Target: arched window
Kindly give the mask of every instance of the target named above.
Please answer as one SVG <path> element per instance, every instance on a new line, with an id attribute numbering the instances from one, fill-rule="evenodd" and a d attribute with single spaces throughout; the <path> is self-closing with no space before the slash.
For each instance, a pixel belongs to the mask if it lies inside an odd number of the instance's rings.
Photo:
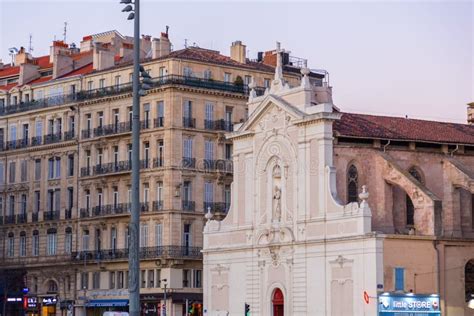
<path id="1" fill-rule="evenodd" d="M 411 199 L 407 193 L 406 198 L 406 225 L 409 226 L 414 226 L 414 207 L 413 203 Z M 410 175 L 414 177 L 421 184 L 423 184 L 423 179 L 419 170 L 415 167 L 411 167 L 408 171 Z"/>
<path id="2" fill-rule="evenodd" d="M 355 165 L 351 165 L 348 169 L 347 176 L 347 202 L 349 203 L 358 201 L 358 173 L 357 169 Z"/>
<path id="3" fill-rule="evenodd" d="M 55 228 L 51 228 L 47 230 L 47 255 L 56 255 L 57 243 L 57 231 Z"/>
<path id="4" fill-rule="evenodd" d="M 58 291 L 58 286 L 56 282 L 52 280 L 51 280 L 49 281 L 48 282 L 48 292 L 53 293 L 59 292 Z"/>
<path id="5" fill-rule="evenodd" d="M 470 299 L 474 299 L 474 259 L 470 259 L 472 260 L 468 261 L 465 267 L 465 289 L 466 301 L 469 301 Z"/>
<path id="6" fill-rule="evenodd" d="M 276 316 L 283 316 L 284 314 L 284 296 L 282 292 L 278 287 L 274 292 L 273 295 L 272 299 L 273 311 L 273 315 Z"/>
<path id="7" fill-rule="evenodd" d="M 26 237 L 26 233 L 27 232 L 24 231 L 20 232 L 20 238 L 19 251 L 19 255 L 22 257 L 26 256 L 26 244 L 27 242 Z"/>

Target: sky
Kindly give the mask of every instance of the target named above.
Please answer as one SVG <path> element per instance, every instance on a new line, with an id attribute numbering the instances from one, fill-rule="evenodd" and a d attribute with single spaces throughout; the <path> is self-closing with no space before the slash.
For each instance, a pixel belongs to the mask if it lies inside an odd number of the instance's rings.
<path id="1" fill-rule="evenodd" d="M 474 101 L 474 0 L 456 1 L 301 1 L 178 1 L 141 0 L 141 33 L 157 36 L 169 26 L 170 39 L 175 50 L 183 48 L 186 38 L 187 44 L 217 50 L 228 56 L 231 42 L 241 40 L 247 46 L 249 58 L 256 58 L 257 52 L 273 49 L 277 40 L 294 56 L 308 59 L 309 68 L 328 70 L 333 91 L 334 103 L 344 111 L 449 121 L 466 123 L 466 104 Z M 33 56 L 49 54 L 49 47 L 54 39 L 63 39 L 64 22 L 67 22 L 66 42 L 79 44 L 83 36 L 114 29 L 125 35 L 133 35 L 133 23 L 127 20 L 119 0 L 59 0 L 51 1 L 0 0 L 0 57 L 5 63 L 11 60 L 7 49 L 11 47 L 29 47 L 30 33 L 32 37 Z"/>

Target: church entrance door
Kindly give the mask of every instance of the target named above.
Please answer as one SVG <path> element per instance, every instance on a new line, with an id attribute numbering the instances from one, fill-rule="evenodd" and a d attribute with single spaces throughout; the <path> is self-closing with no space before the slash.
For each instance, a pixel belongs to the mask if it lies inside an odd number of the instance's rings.
<path id="1" fill-rule="evenodd" d="M 273 312 L 273 316 L 283 316 L 284 314 L 284 297 L 282 291 L 278 288 L 274 291 L 272 300 Z"/>

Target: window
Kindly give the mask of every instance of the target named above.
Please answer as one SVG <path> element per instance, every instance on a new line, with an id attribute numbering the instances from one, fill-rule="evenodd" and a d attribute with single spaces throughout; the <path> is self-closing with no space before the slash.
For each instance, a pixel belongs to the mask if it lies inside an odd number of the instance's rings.
<path id="1" fill-rule="evenodd" d="M 56 160 L 55 177 L 57 179 L 59 179 L 61 175 L 61 159 L 60 157 L 56 157 L 55 162 Z"/>
<path id="2" fill-rule="evenodd" d="M 110 246 L 113 251 L 115 251 L 117 247 L 117 229 L 116 227 L 112 227 L 111 229 L 111 233 Z"/>
<path id="3" fill-rule="evenodd" d="M 41 179 L 41 159 L 36 159 L 35 162 L 35 181 L 40 181 Z"/>
<path id="4" fill-rule="evenodd" d="M 113 204 L 114 208 L 118 207 L 119 201 L 119 194 L 118 189 L 117 187 L 113 187 Z"/>
<path id="5" fill-rule="evenodd" d="M 85 207 L 87 211 L 88 212 L 90 208 L 90 190 L 85 190 Z"/>
<path id="6" fill-rule="evenodd" d="M 189 67 L 183 67 L 183 76 L 186 77 L 192 77 L 192 69 Z"/>
<path id="7" fill-rule="evenodd" d="M 189 181 L 184 181 L 183 186 L 183 200 L 186 201 L 192 201 L 192 191 L 191 182 Z"/>
<path id="8" fill-rule="evenodd" d="M 148 245 L 148 225 L 146 224 L 140 224 L 140 247 L 147 247 Z"/>
<path id="9" fill-rule="evenodd" d="M 101 230 L 100 228 L 96 228 L 95 233 L 95 250 L 99 252 L 100 252 L 102 248 L 101 247 Z"/>
<path id="10" fill-rule="evenodd" d="M 94 272 L 93 273 L 93 289 L 100 289 L 100 272 L 98 271 Z"/>
<path id="11" fill-rule="evenodd" d="M 9 183 L 14 183 L 16 179 L 16 162 L 10 162 L 9 167 Z"/>
<path id="12" fill-rule="evenodd" d="M 203 78 L 207 80 L 213 79 L 212 78 L 212 74 L 211 70 L 207 69 L 203 72 Z"/>
<path id="13" fill-rule="evenodd" d="M 88 81 L 87 84 L 87 89 L 90 93 L 93 89 L 93 81 Z"/>
<path id="14" fill-rule="evenodd" d="M 264 86 L 265 88 L 269 88 L 270 86 L 270 79 L 266 78 L 264 80 Z"/>
<path id="15" fill-rule="evenodd" d="M 90 114 L 86 114 L 86 127 L 87 131 L 91 132 L 90 131 L 92 128 L 92 115 Z M 90 135 L 87 136 L 90 137 Z"/>
<path id="16" fill-rule="evenodd" d="M 97 126 L 98 128 L 102 128 L 103 127 L 104 119 L 104 115 L 102 111 L 98 112 L 98 119 Z"/>
<path id="17" fill-rule="evenodd" d="M 119 122 L 120 122 L 119 115 L 119 109 L 114 109 L 113 112 L 113 120 L 114 132 L 118 132 Z"/>
<path id="18" fill-rule="evenodd" d="M 26 218 L 27 208 L 27 196 L 24 194 L 21 195 L 20 206 L 20 214 L 25 216 Z"/>
<path id="19" fill-rule="evenodd" d="M 51 279 L 48 283 L 48 292 L 52 292 L 53 293 L 58 292 L 58 286 L 56 282 L 52 280 Z"/>
<path id="20" fill-rule="evenodd" d="M 88 272 L 85 272 L 81 273 L 81 288 L 84 289 L 88 289 L 89 285 L 88 287 L 89 281 L 89 276 Z"/>
<path id="21" fill-rule="evenodd" d="M 214 104 L 210 103 L 206 103 L 205 108 L 205 128 L 212 129 L 214 129 L 214 121 L 213 123 L 214 117 Z"/>
<path id="22" fill-rule="evenodd" d="M 141 270 L 140 277 L 141 288 L 146 288 L 146 270 Z"/>
<path id="23" fill-rule="evenodd" d="M 231 186 L 229 185 L 225 185 L 224 190 L 224 194 L 225 210 L 228 211 L 230 206 L 231 200 Z"/>
<path id="24" fill-rule="evenodd" d="M 225 144 L 225 159 L 228 160 L 232 160 L 232 144 Z"/>
<path id="25" fill-rule="evenodd" d="M 35 130 L 35 135 L 40 141 L 40 139 L 43 135 L 42 126 L 43 128 L 43 121 L 38 119 L 37 121 L 36 119 Z"/>
<path id="26" fill-rule="evenodd" d="M 147 285 L 148 288 L 152 288 L 154 287 L 154 283 L 155 275 L 154 270 L 148 270 L 148 274 Z"/>
<path id="27" fill-rule="evenodd" d="M 96 164 L 99 166 L 101 166 L 103 162 L 103 151 L 100 147 L 97 151 L 97 159 Z"/>
<path id="28" fill-rule="evenodd" d="M 20 257 L 22 257 L 26 256 L 26 232 L 22 231 L 20 234 L 20 238 L 19 253 Z"/>
<path id="29" fill-rule="evenodd" d="M 24 100 L 26 103 L 30 102 L 30 96 L 27 92 L 24 96 Z"/>
<path id="30" fill-rule="evenodd" d="M 205 143 L 205 159 L 208 160 L 213 160 L 214 158 L 214 142 L 211 140 L 206 140 Z"/>
<path id="31" fill-rule="evenodd" d="M 84 251 L 88 251 L 89 249 L 89 230 L 85 230 L 83 231 L 82 246 L 82 250 Z"/>
<path id="32" fill-rule="evenodd" d="M 358 172 L 356 167 L 352 164 L 348 169 L 347 174 L 347 199 L 348 203 L 354 202 L 358 202 Z"/>
<path id="33" fill-rule="evenodd" d="M 193 139 L 191 137 L 187 137 L 183 139 L 183 157 L 186 158 L 192 158 Z"/>
<path id="34" fill-rule="evenodd" d="M 14 235 L 11 231 L 8 235 L 8 241 L 7 256 L 9 257 L 13 257 L 14 255 Z"/>
<path id="35" fill-rule="evenodd" d="M 157 201 L 163 201 L 163 182 L 161 181 L 160 180 L 157 184 Z"/>
<path id="36" fill-rule="evenodd" d="M 155 246 L 158 247 L 162 246 L 162 225 L 161 223 L 157 223 L 155 226 Z"/>
<path id="37" fill-rule="evenodd" d="M 115 85 L 117 89 L 118 89 L 121 83 L 121 77 L 122 76 L 119 75 L 115 76 Z"/>
<path id="38" fill-rule="evenodd" d="M 32 255 L 35 256 L 39 256 L 39 232 L 36 230 L 34 230 L 32 236 Z"/>
<path id="39" fill-rule="evenodd" d="M 186 118 L 192 118 L 192 101 L 188 100 L 186 100 L 183 105 L 183 117 Z"/>
<path id="40" fill-rule="evenodd" d="M 157 121 L 155 125 L 155 127 L 163 127 L 164 125 L 164 102 L 162 101 L 158 101 L 157 104 Z"/>
<path id="41" fill-rule="evenodd" d="M 37 213 L 40 211 L 40 191 L 35 191 L 34 194 L 34 212 Z"/>
<path id="42" fill-rule="evenodd" d="M 193 270 L 193 287 L 196 288 L 201 288 L 202 286 L 202 270 Z"/>
<path id="43" fill-rule="evenodd" d="M 183 227 L 183 246 L 187 248 L 191 246 L 191 224 L 184 224 Z"/>
<path id="44" fill-rule="evenodd" d="M 54 159 L 52 158 L 51 157 L 48 161 L 48 179 L 54 179 Z"/>
<path id="45" fill-rule="evenodd" d="M 466 299 L 470 299 L 473 298 L 474 292 L 474 259 L 470 259 L 466 264 L 464 268 L 464 272 L 465 290 L 465 295 Z"/>
<path id="46" fill-rule="evenodd" d="M 68 155 L 68 169 L 67 176 L 74 176 L 74 154 L 70 154 L 72 155 Z"/>
<path id="47" fill-rule="evenodd" d="M 149 200 L 149 187 L 148 183 L 145 183 L 144 185 L 143 194 L 144 194 L 143 196 L 143 200 L 144 204 L 148 204 Z"/>
<path id="48" fill-rule="evenodd" d="M 4 166 L 3 162 L 0 162 L 0 184 L 4 184 L 5 182 L 5 175 Z"/>
<path id="49" fill-rule="evenodd" d="M 28 177 L 27 170 L 27 160 L 22 160 L 20 163 L 20 181 L 22 182 L 26 182 Z"/>
<path id="50" fill-rule="evenodd" d="M 231 74 L 229 73 L 224 73 L 224 82 L 229 83 L 231 82 Z"/>
<path id="51" fill-rule="evenodd" d="M 69 116 L 69 131 L 71 135 L 71 137 L 74 137 L 75 133 L 75 116 L 73 115 L 71 116 Z"/>
<path id="52" fill-rule="evenodd" d="M 150 112 L 150 105 L 151 104 L 148 103 L 144 104 L 144 123 L 143 128 L 149 128 Z"/>
<path id="53" fill-rule="evenodd" d="M 117 288 L 120 289 L 124 288 L 124 271 L 118 271 L 117 276 Z"/>
<path id="54" fill-rule="evenodd" d="M 47 255 L 56 255 L 57 243 L 57 236 L 56 229 L 52 228 L 49 228 L 47 232 Z"/>
<path id="55" fill-rule="evenodd" d="M 115 289 L 116 285 L 115 283 L 116 279 L 116 273 L 113 271 L 111 271 L 109 277 L 109 289 Z"/>
<path id="56" fill-rule="evenodd" d="M 212 210 L 213 198 L 213 183 L 209 181 L 206 181 L 204 184 L 204 212 L 207 212 L 207 210 L 210 206 Z"/>
<path id="57" fill-rule="evenodd" d="M 9 198 L 9 215 L 12 216 L 15 214 L 15 197 L 14 195 L 10 195 Z"/>
<path id="58" fill-rule="evenodd" d="M 167 72 L 166 73 L 166 68 L 164 67 L 160 67 L 159 70 L 159 77 L 161 77 L 165 76 Z"/>
<path id="59" fill-rule="evenodd" d="M 190 281 L 191 277 L 190 270 L 184 269 L 182 270 L 183 276 L 183 288 L 185 287 L 189 287 L 190 285 Z"/>
<path id="60" fill-rule="evenodd" d="M 157 145 L 158 143 L 158 149 L 157 162 L 156 167 L 162 167 L 164 164 L 164 143 L 162 139 L 159 139 Z"/>
<path id="61" fill-rule="evenodd" d="M 149 142 L 145 142 L 143 145 L 144 154 L 145 166 L 143 167 L 148 168 L 148 163 L 150 158 L 149 156 L 150 146 Z"/>
<path id="62" fill-rule="evenodd" d="M 105 79 L 100 79 L 99 82 L 99 89 L 104 89 L 105 87 Z"/>
<path id="63" fill-rule="evenodd" d="M 252 77 L 248 75 L 245 75 L 244 78 L 244 83 L 247 87 L 252 81 Z"/>
<path id="64" fill-rule="evenodd" d="M 23 124 L 23 134 L 22 136 L 24 141 L 25 139 L 25 142 L 28 142 L 29 136 L 29 124 Z"/>
<path id="65" fill-rule="evenodd" d="M 404 285 L 404 277 L 405 269 L 403 268 L 395 268 L 395 291 L 404 291 L 405 286 Z"/>
<path id="66" fill-rule="evenodd" d="M 65 253 L 67 254 L 71 254 L 72 250 L 72 230 L 69 226 L 65 231 Z"/>
<path id="67" fill-rule="evenodd" d="M 72 187 L 68 187 L 68 191 L 67 208 L 68 210 L 72 210 L 74 201 L 74 188 Z"/>
<path id="68" fill-rule="evenodd" d="M 126 230 L 126 234 L 124 236 L 125 240 L 124 241 L 125 248 L 128 248 L 130 243 L 130 234 L 129 227 L 127 227 Z"/>

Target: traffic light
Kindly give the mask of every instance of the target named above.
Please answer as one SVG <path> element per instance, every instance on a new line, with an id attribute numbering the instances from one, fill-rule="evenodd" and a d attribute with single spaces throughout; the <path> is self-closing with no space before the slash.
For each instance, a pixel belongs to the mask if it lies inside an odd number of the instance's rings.
<path id="1" fill-rule="evenodd" d="M 247 316 L 250 316 L 250 305 L 246 303 L 245 304 L 245 314 L 243 315 Z"/>

